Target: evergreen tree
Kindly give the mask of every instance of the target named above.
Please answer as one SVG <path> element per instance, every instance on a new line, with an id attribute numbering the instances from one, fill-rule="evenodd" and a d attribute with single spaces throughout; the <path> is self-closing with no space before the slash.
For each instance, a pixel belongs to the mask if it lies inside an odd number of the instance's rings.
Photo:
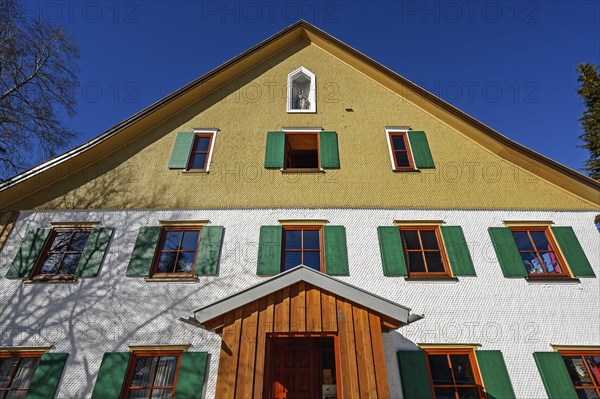
<path id="1" fill-rule="evenodd" d="M 578 66 L 577 71 L 579 73 L 578 82 L 582 82 L 578 89 L 578 93 L 582 98 L 586 107 L 580 120 L 583 132 L 579 137 L 584 143 L 581 147 L 589 151 L 590 157 L 585 163 L 584 169 L 592 179 L 600 180 L 600 76 L 598 72 L 598 66 L 583 63 Z"/>

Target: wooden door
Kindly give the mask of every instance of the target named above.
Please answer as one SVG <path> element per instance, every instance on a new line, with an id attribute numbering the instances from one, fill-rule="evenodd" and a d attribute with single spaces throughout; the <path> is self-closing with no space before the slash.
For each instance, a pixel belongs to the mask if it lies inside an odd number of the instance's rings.
<path id="1" fill-rule="evenodd" d="M 272 339 L 271 351 L 273 362 L 273 376 L 271 390 L 273 399 L 314 399 L 319 397 L 318 376 L 318 341 L 314 339 L 298 338 L 292 338 L 288 339 Z"/>

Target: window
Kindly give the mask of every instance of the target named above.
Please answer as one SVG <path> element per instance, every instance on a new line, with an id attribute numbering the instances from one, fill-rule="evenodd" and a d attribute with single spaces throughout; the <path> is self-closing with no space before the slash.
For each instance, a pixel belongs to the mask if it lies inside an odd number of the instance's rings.
<path id="1" fill-rule="evenodd" d="M 316 81 L 315 74 L 303 67 L 301 67 L 288 74 L 288 88 L 287 95 L 288 95 L 286 108 L 288 113 L 312 113 L 316 112 Z"/>
<path id="2" fill-rule="evenodd" d="M 472 349 L 425 349 L 427 363 L 434 392 L 434 397 L 444 399 L 481 399 L 485 398 L 479 373 Z"/>
<path id="3" fill-rule="evenodd" d="M 202 171 L 207 169 L 213 134 L 206 134 L 208 133 L 200 134 L 200 133 L 195 135 L 194 141 L 192 145 L 191 151 L 187 167 L 188 170 L 198 170 Z"/>
<path id="4" fill-rule="evenodd" d="M 318 169 L 320 164 L 319 159 L 319 133 L 292 133 L 286 132 L 285 139 L 285 169 Z"/>
<path id="5" fill-rule="evenodd" d="M 281 271 L 285 271 L 302 264 L 318 271 L 324 271 L 324 266 L 322 246 L 323 238 L 323 229 L 319 226 L 309 226 L 305 227 L 299 226 L 285 226 L 283 229 L 283 247 L 282 254 L 283 258 Z"/>
<path id="6" fill-rule="evenodd" d="M 145 398 L 150 399 L 156 398 L 165 399 L 174 397 L 175 390 L 182 353 L 181 351 L 134 351 L 130 362 L 124 391 L 122 395 L 122 399 L 130 398 L 140 399 Z"/>
<path id="7" fill-rule="evenodd" d="M 560 255 L 556 249 L 557 248 L 547 227 L 516 227 L 510 229 L 525 267 L 530 276 L 542 275 L 564 276 L 568 275 L 564 266 L 564 262 L 560 257 Z"/>
<path id="8" fill-rule="evenodd" d="M 600 395 L 600 351 L 580 352 L 574 352 L 566 351 L 561 353 L 570 377 L 579 398 L 586 399 L 597 399 Z"/>
<path id="9" fill-rule="evenodd" d="M 410 278 L 411 277 L 445 277 L 450 275 L 443 247 L 439 229 L 436 225 L 428 227 L 400 227 L 400 233 L 404 250 L 404 254 Z"/>
<path id="10" fill-rule="evenodd" d="M 36 267 L 33 272 L 32 279 L 72 278 L 75 274 L 81 256 L 90 235 L 91 229 L 87 228 L 55 228 L 51 233 L 49 238 Z"/>
<path id="11" fill-rule="evenodd" d="M 25 398 L 39 363 L 42 352 L 0 352 L 0 399 L 18 399 Z"/>
<path id="12" fill-rule="evenodd" d="M 188 277 L 193 275 L 196 261 L 201 233 L 202 227 L 164 227 L 162 230 L 152 275 L 154 277 L 178 275 L 182 277 Z"/>
<path id="13" fill-rule="evenodd" d="M 414 169 L 414 166 L 411 153 L 410 148 L 407 137 L 407 133 L 403 132 L 398 132 L 394 133 L 390 133 L 390 137 L 391 149 L 393 156 L 393 161 L 396 169 Z"/>

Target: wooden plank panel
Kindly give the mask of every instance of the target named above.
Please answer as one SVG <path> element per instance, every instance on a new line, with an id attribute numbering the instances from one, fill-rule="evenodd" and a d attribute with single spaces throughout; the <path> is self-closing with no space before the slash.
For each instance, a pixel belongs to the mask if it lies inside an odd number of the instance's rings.
<path id="1" fill-rule="evenodd" d="M 289 314 L 290 310 L 290 287 L 285 287 L 284 289 L 279 291 L 275 293 L 275 299 L 274 328 L 273 332 L 289 332 L 290 316 Z"/>
<path id="2" fill-rule="evenodd" d="M 377 397 L 380 399 L 390 399 L 384 350 L 382 337 L 381 322 L 380 318 L 375 314 L 369 312 L 369 318 L 371 343 L 373 354 L 373 359 L 375 370 L 375 378 L 377 386 Z"/>
<path id="3" fill-rule="evenodd" d="M 215 396 L 221 398 L 229 398 L 234 397 L 237 372 L 237 368 L 241 330 L 242 308 L 230 312 L 225 315 L 225 323 L 223 330 L 216 391 Z"/>
<path id="4" fill-rule="evenodd" d="M 0 250 L 1 250 L 13 227 L 19 215 L 19 212 L 8 211 L 6 212 L 0 212 Z"/>
<path id="5" fill-rule="evenodd" d="M 353 306 L 354 330 L 356 352 L 360 391 L 362 398 L 377 398 L 377 389 L 375 379 L 375 372 L 374 368 L 368 314 L 365 309 L 358 306 Z"/>
<path id="6" fill-rule="evenodd" d="M 253 394 L 254 371 L 256 352 L 257 331 L 258 323 L 258 301 L 254 301 L 249 304 L 243 306 L 242 317 L 242 323 L 238 365 L 235 398 L 251 399 Z"/>
<path id="7" fill-rule="evenodd" d="M 306 283 L 306 330 L 312 332 L 321 332 L 322 328 L 321 323 L 321 301 L 320 290 L 314 286 Z"/>
<path id="8" fill-rule="evenodd" d="M 302 281 L 290 287 L 290 332 L 306 332 L 306 320 L 305 283 Z"/>
<path id="9" fill-rule="evenodd" d="M 341 298 L 336 298 L 337 310 L 340 317 L 338 321 L 338 334 L 340 349 L 340 368 L 342 391 L 342 398 L 356 398 L 360 397 L 359 390 L 359 385 L 356 352 L 354 337 L 354 330 L 352 310 L 352 305 Z"/>
<path id="10" fill-rule="evenodd" d="M 334 295 L 326 291 L 321 291 L 321 305 L 322 327 L 323 332 L 334 332 L 338 330 L 336 299 Z"/>
<path id="11" fill-rule="evenodd" d="M 266 343 L 266 337 L 268 333 L 273 331 L 274 309 L 274 295 L 272 294 L 265 298 L 261 298 L 259 302 L 259 321 L 257 337 L 256 358 L 256 362 L 254 380 L 254 398 L 263 398 L 263 391 L 265 367 Z"/>

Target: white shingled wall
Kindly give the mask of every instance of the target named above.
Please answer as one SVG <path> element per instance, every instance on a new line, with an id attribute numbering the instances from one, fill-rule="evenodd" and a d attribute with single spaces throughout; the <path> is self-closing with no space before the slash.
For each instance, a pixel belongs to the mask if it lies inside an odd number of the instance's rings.
<path id="1" fill-rule="evenodd" d="M 220 341 L 219 336 L 185 324 L 177 319 L 192 315 L 193 310 L 261 281 L 256 275 L 257 248 L 260 225 L 276 225 L 279 219 L 326 219 L 333 225 L 345 225 L 347 233 L 350 276 L 341 279 L 408 307 L 426 317 L 421 321 L 384 335 L 388 376 L 392 397 L 402 397 L 395 352 L 399 349 L 413 347 L 417 343 L 479 343 L 482 349 L 500 349 L 503 353 L 518 398 L 546 398 L 545 392 L 532 356 L 533 351 L 551 351 L 550 344 L 575 345 L 600 345 L 600 283 L 598 278 L 584 278 L 580 282 L 530 283 L 524 279 L 504 279 L 486 230 L 491 226 L 502 226 L 502 220 L 551 220 L 557 225 L 572 226 L 594 268 L 596 275 L 600 277 L 600 236 L 593 222 L 595 214 L 590 212 L 537 212 L 503 211 L 310 209 L 284 210 L 253 210 L 210 210 L 23 212 L 0 255 L 0 346 L 36 346 L 53 345 L 53 351 L 70 353 L 56 398 L 85 398 L 90 397 L 103 352 L 126 351 L 129 345 L 174 344 L 191 344 L 192 351 L 206 351 L 212 354 L 206 393 L 207 398 L 214 398 Z M 25 285 L 19 280 L 6 280 L 4 276 L 28 229 L 49 226 L 50 221 L 98 221 L 115 229 L 100 275 L 96 278 L 82 279 L 75 283 Z M 126 278 L 125 272 L 139 227 L 158 224 L 158 220 L 183 220 L 187 219 L 209 219 L 212 224 L 225 226 L 224 244 L 218 277 L 203 277 L 194 283 L 149 283 L 140 278 Z M 458 282 L 418 282 L 383 276 L 376 231 L 377 226 L 390 225 L 397 219 L 445 220 L 446 225 L 462 225 L 474 261 L 477 277 L 461 277 Z"/>

